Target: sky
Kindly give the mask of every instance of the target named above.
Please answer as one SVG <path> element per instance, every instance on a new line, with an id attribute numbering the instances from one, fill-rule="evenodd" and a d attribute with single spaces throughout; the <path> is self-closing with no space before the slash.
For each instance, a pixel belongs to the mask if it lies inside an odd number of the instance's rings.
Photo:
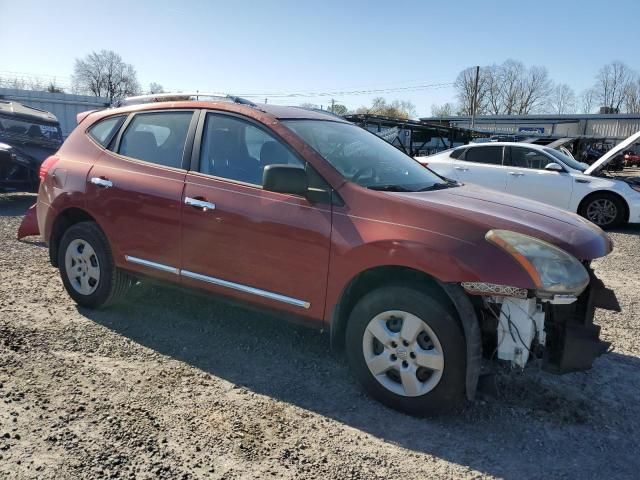
<path id="1" fill-rule="evenodd" d="M 135 67 L 144 89 L 153 81 L 172 91 L 200 91 L 252 95 L 251 100 L 296 105 L 305 102 L 328 105 L 332 98 L 350 108 L 370 104 L 373 97 L 412 101 L 420 117 L 430 115 L 432 105 L 456 100 L 452 83 L 463 68 L 517 59 L 528 65 L 546 66 L 553 81 L 569 84 L 577 93 L 591 86 L 600 66 L 618 59 L 640 72 L 640 30 L 636 25 L 640 16 L 640 0 L 529 1 L 449 1 L 329 0 L 315 1 L 263 0 L 189 1 L 154 0 L 94 2 L 89 0 L 71 1 L 0 0 L 0 46 L 0 77 L 16 76 L 52 79 L 65 86 L 70 84 L 75 59 L 100 49 L 114 50 Z M 380 93 L 361 93 L 373 90 L 385 90 Z M 281 97 L 293 93 L 305 96 Z"/>

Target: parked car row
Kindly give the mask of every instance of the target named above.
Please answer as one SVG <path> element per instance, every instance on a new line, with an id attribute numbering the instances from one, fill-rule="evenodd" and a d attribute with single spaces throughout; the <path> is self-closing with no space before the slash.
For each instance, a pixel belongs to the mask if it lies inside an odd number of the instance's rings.
<path id="1" fill-rule="evenodd" d="M 634 144 L 640 136 L 638 132 L 616 146 L 590 165 L 578 162 L 568 155 L 558 150 L 540 145 L 511 142 L 500 142 L 466 145 L 428 157 L 418 157 L 419 161 L 440 175 L 466 183 L 472 183 L 498 191 L 527 198 L 577 213 L 603 228 L 612 228 L 623 223 L 640 221 L 640 177 L 609 176 L 606 171 L 606 166 L 630 145 Z"/>
<path id="2" fill-rule="evenodd" d="M 581 167 L 551 153 L 534 149 L 518 150 L 509 143 L 464 148 L 447 153 L 445 179 L 373 134 L 332 115 L 298 108 L 256 104 L 228 97 L 202 101 L 165 101 L 158 95 L 151 104 L 131 101 L 129 106 L 79 115 L 79 124 L 57 153 L 42 163 L 37 204 L 25 217 L 18 236 L 41 234 L 48 245 L 51 264 L 58 268 L 67 293 L 82 307 L 99 308 L 119 300 L 138 281 L 150 277 L 262 308 L 329 332 L 334 345 L 344 347 L 354 375 L 375 399 L 409 413 L 424 414 L 451 408 L 474 396 L 482 363 L 498 359 L 522 368 L 534 359 L 554 374 L 587 369 L 610 345 L 599 338 L 600 328 L 593 323 L 595 307 L 620 310 L 614 293 L 597 278 L 590 261 L 611 253 L 612 241 L 601 229 L 573 213 L 505 193 L 508 179 L 528 180 L 528 176 L 565 175 L 576 185 L 613 181 L 578 172 Z M 477 170 L 499 192 L 469 185 Z M 507 170 L 506 176 L 483 171 L 481 164 Z M 612 200 L 592 208 L 610 209 L 621 205 Z M 553 188 L 531 183 L 527 191 L 543 188 L 551 196 Z M 572 194 L 562 201 L 576 202 Z"/>

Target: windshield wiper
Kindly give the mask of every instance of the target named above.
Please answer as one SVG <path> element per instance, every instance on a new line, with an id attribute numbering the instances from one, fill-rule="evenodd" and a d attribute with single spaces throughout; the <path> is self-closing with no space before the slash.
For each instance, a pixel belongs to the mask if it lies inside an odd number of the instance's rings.
<path id="1" fill-rule="evenodd" d="M 434 184 L 418 190 L 416 191 L 422 192 L 438 190 L 440 190 L 457 186 L 457 183 L 434 183 Z"/>
<path id="2" fill-rule="evenodd" d="M 398 185 L 390 184 L 385 185 L 373 185 L 366 187 L 369 189 L 378 191 L 397 192 L 414 192 L 414 190 Z"/>

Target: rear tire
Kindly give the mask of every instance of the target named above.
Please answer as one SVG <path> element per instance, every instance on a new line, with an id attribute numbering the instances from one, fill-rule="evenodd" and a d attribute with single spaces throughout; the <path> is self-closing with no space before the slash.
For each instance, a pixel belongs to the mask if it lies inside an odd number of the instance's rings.
<path id="1" fill-rule="evenodd" d="M 362 297 L 355 306 L 349 318 L 346 331 L 347 356 L 352 372 L 370 395 L 387 406 L 414 415 L 425 415 L 439 413 L 460 406 L 464 400 L 466 364 L 466 345 L 461 328 L 451 309 L 429 292 L 402 286 L 391 286 L 377 289 Z"/>
<path id="2" fill-rule="evenodd" d="M 581 204 L 578 213 L 582 216 L 593 223 L 604 229 L 614 228 L 622 224 L 625 220 L 625 206 L 622 200 L 615 195 L 605 192 L 594 194 Z"/>
<path id="3" fill-rule="evenodd" d="M 80 222 L 69 227 L 63 234 L 58 251 L 58 264 L 62 280 L 66 290 L 76 303 L 86 308 L 96 308 L 113 304 L 125 294 L 133 283 L 133 277 L 115 267 L 110 247 L 105 235 L 95 222 Z"/>

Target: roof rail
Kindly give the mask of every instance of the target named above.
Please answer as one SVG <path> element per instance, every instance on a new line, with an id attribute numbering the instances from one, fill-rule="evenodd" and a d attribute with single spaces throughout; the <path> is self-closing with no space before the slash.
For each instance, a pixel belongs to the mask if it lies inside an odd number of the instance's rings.
<path id="1" fill-rule="evenodd" d="M 254 103 L 243 98 L 222 93 L 186 92 L 164 92 L 166 93 L 149 94 L 129 97 L 119 100 L 114 106 L 119 107 L 140 104 L 173 101 L 182 101 L 193 100 L 212 101 L 236 103 L 255 106 Z"/>

